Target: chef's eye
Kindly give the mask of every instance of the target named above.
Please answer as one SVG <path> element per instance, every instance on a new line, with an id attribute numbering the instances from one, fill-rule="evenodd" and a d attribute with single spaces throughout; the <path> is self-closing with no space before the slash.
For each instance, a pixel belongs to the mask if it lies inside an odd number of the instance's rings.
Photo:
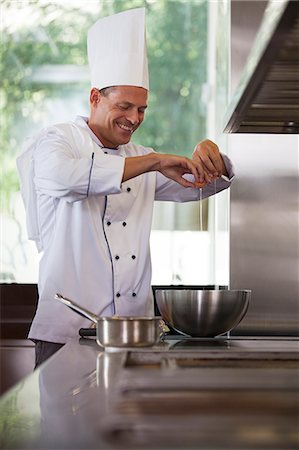
<path id="1" fill-rule="evenodd" d="M 124 111 L 129 109 L 129 106 L 127 105 L 118 105 L 119 107 L 119 109 L 124 110 Z"/>

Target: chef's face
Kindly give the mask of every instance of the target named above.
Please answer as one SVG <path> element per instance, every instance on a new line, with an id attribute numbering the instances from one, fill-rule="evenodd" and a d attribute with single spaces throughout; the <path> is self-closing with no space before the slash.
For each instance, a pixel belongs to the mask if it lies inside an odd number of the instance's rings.
<path id="1" fill-rule="evenodd" d="M 144 88 L 132 86 L 116 86 L 107 89 L 105 93 L 93 88 L 90 95 L 91 114 L 88 125 L 100 140 L 105 147 L 111 148 L 115 148 L 119 145 L 128 143 L 133 133 L 140 125 L 143 122 L 145 111 L 147 107 L 147 99 L 148 91 Z"/>

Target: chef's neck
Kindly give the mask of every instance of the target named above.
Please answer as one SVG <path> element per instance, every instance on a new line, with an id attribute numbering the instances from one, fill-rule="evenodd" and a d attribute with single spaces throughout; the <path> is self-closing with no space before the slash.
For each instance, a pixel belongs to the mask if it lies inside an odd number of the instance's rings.
<path id="1" fill-rule="evenodd" d="M 118 149 L 119 145 L 112 142 L 107 139 L 104 138 L 102 132 L 101 134 L 97 126 L 95 125 L 90 118 L 87 120 L 87 124 L 90 129 L 100 142 L 103 147 L 105 148 L 114 149 Z"/>

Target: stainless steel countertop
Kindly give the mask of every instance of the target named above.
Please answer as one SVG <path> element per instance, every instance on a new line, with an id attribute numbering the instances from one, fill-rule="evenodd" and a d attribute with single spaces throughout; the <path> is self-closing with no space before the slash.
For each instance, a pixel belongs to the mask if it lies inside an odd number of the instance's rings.
<path id="1" fill-rule="evenodd" d="M 39 368 L 0 399 L 1 420 L 2 424 L 1 439 L 3 449 L 85 449 L 185 449 L 257 449 L 299 448 L 298 420 L 299 414 L 298 398 L 299 376 L 299 339 L 244 338 L 220 339 L 210 340 L 169 340 L 153 348 L 103 352 L 93 340 L 73 340 Z"/>

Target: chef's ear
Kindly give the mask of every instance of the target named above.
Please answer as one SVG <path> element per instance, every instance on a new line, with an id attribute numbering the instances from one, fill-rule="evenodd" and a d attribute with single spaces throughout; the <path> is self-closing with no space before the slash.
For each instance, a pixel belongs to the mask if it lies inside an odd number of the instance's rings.
<path id="1" fill-rule="evenodd" d="M 99 90 L 95 88 L 92 88 L 90 94 L 90 104 L 96 107 L 96 106 L 100 101 L 101 94 Z"/>

